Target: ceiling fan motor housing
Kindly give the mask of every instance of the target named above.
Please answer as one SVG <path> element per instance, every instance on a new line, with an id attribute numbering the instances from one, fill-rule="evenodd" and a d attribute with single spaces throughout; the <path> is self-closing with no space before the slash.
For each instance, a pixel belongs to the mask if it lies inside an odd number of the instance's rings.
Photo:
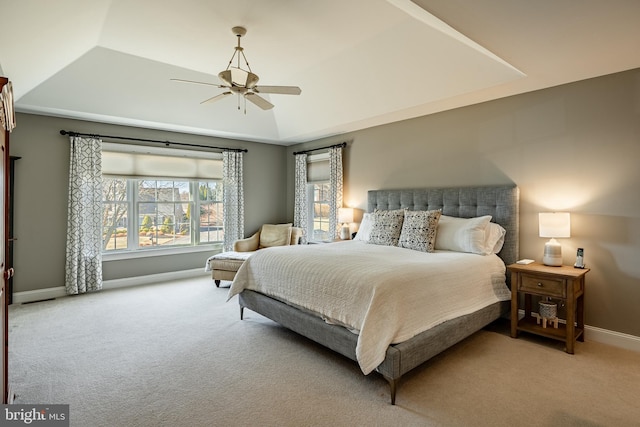
<path id="1" fill-rule="evenodd" d="M 251 72 L 246 71 L 240 68 L 232 67 L 231 68 L 223 71 L 218 74 L 219 79 L 229 86 L 236 86 L 243 87 L 249 89 L 253 88 L 257 83 L 259 81 L 259 77 L 255 74 Z"/>

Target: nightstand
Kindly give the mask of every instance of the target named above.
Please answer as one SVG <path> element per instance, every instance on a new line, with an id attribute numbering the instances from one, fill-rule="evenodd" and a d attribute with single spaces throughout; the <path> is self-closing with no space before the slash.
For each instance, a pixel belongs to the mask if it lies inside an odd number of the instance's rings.
<path id="1" fill-rule="evenodd" d="M 537 263 L 529 264 L 512 264 L 507 267 L 511 272 L 511 289 L 512 293 L 511 308 L 511 336 L 516 339 L 519 331 L 523 331 L 566 342 L 566 352 L 573 355 L 575 341 L 584 341 L 584 308 L 585 276 L 589 269 L 580 269 L 568 266 L 552 267 Z M 540 326 L 532 313 L 532 298 L 534 296 L 547 297 L 564 302 L 566 306 L 566 323 L 558 325 L 558 328 Z M 524 318 L 519 320 L 518 310 L 519 306 L 519 294 L 524 294 Z"/>

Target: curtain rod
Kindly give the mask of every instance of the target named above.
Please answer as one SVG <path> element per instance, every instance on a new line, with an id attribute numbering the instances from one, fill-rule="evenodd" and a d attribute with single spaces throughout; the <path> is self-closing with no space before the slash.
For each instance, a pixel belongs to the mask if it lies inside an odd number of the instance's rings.
<path id="1" fill-rule="evenodd" d="M 149 139 L 114 136 L 94 134 L 83 133 L 72 131 L 59 130 L 61 135 L 78 136 L 82 136 L 98 138 L 104 138 L 121 140 L 138 141 L 144 142 L 159 143 L 167 145 L 165 146 L 173 145 L 204 148 L 227 151 L 242 152 L 248 152 L 248 149 L 231 148 L 217 147 L 213 147 L 204 145 L 184 143 L 175 142 Z"/>
<path id="2" fill-rule="evenodd" d="M 296 152 L 294 152 L 293 155 L 311 153 L 309 152 L 317 151 L 325 149 L 335 148 L 339 147 L 343 148 L 347 146 L 347 142 L 343 142 L 343 143 L 322 147 L 307 150 Z"/>

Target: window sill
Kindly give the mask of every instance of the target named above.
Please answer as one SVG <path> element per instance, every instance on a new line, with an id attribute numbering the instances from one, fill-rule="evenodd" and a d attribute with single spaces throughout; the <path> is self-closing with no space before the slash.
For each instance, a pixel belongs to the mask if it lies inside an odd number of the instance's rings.
<path id="1" fill-rule="evenodd" d="M 103 262 L 115 261 L 129 259 L 145 258 L 163 256 L 178 255 L 192 253 L 212 253 L 222 251 L 222 244 L 201 245 L 196 246 L 165 248 L 152 249 L 132 251 L 125 251 L 114 253 L 103 253 L 102 258 Z"/>

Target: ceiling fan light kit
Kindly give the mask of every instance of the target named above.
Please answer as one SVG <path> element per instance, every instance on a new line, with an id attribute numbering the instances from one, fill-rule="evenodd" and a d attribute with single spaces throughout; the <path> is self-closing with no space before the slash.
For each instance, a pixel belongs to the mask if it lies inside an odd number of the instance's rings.
<path id="1" fill-rule="evenodd" d="M 230 69 L 223 71 L 218 74 L 218 78 L 222 81 L 229 86 L 235 86 L 244 87 L 248 89 L 254 88 L 257 83 L 259 79 L 257 75 L 239 68 L 231 67 Z"/>
<path id="2" fill-rule="evenodd" d="M 271 109 L 275 106 L 257 94 L 274 94 L 297 95 L 301 94 L 301 89 L 296 86 L 257 86 L 259 79 L 258 75 L 252 72 L 241 45 L 240 39 L 246 34 L 246 28 L 238 26 L 232 28 L 232 33 L 238 37 L 238 43 L 230 60 L 226 69 L 218 73 L 218 78 L 224 84 L 217 84 L 178 79 L 170 79 L 175 81 L 216 86 L 222 89 L 227 89 L 223 93 L 216 95 L 201 102 L 201 104 L 215 102 L 234 93 L 238 95 L 238 109 L 240 109 L 240 100 L 244 97 L 245 103 L 245 115 L 246 113 L 246 99 L 263 110 Z M 243 61 L 246 69 L 242 68 L 241 60 Z M 235 58 L 236 60 L 236 66 L 232 66 Z"/>

